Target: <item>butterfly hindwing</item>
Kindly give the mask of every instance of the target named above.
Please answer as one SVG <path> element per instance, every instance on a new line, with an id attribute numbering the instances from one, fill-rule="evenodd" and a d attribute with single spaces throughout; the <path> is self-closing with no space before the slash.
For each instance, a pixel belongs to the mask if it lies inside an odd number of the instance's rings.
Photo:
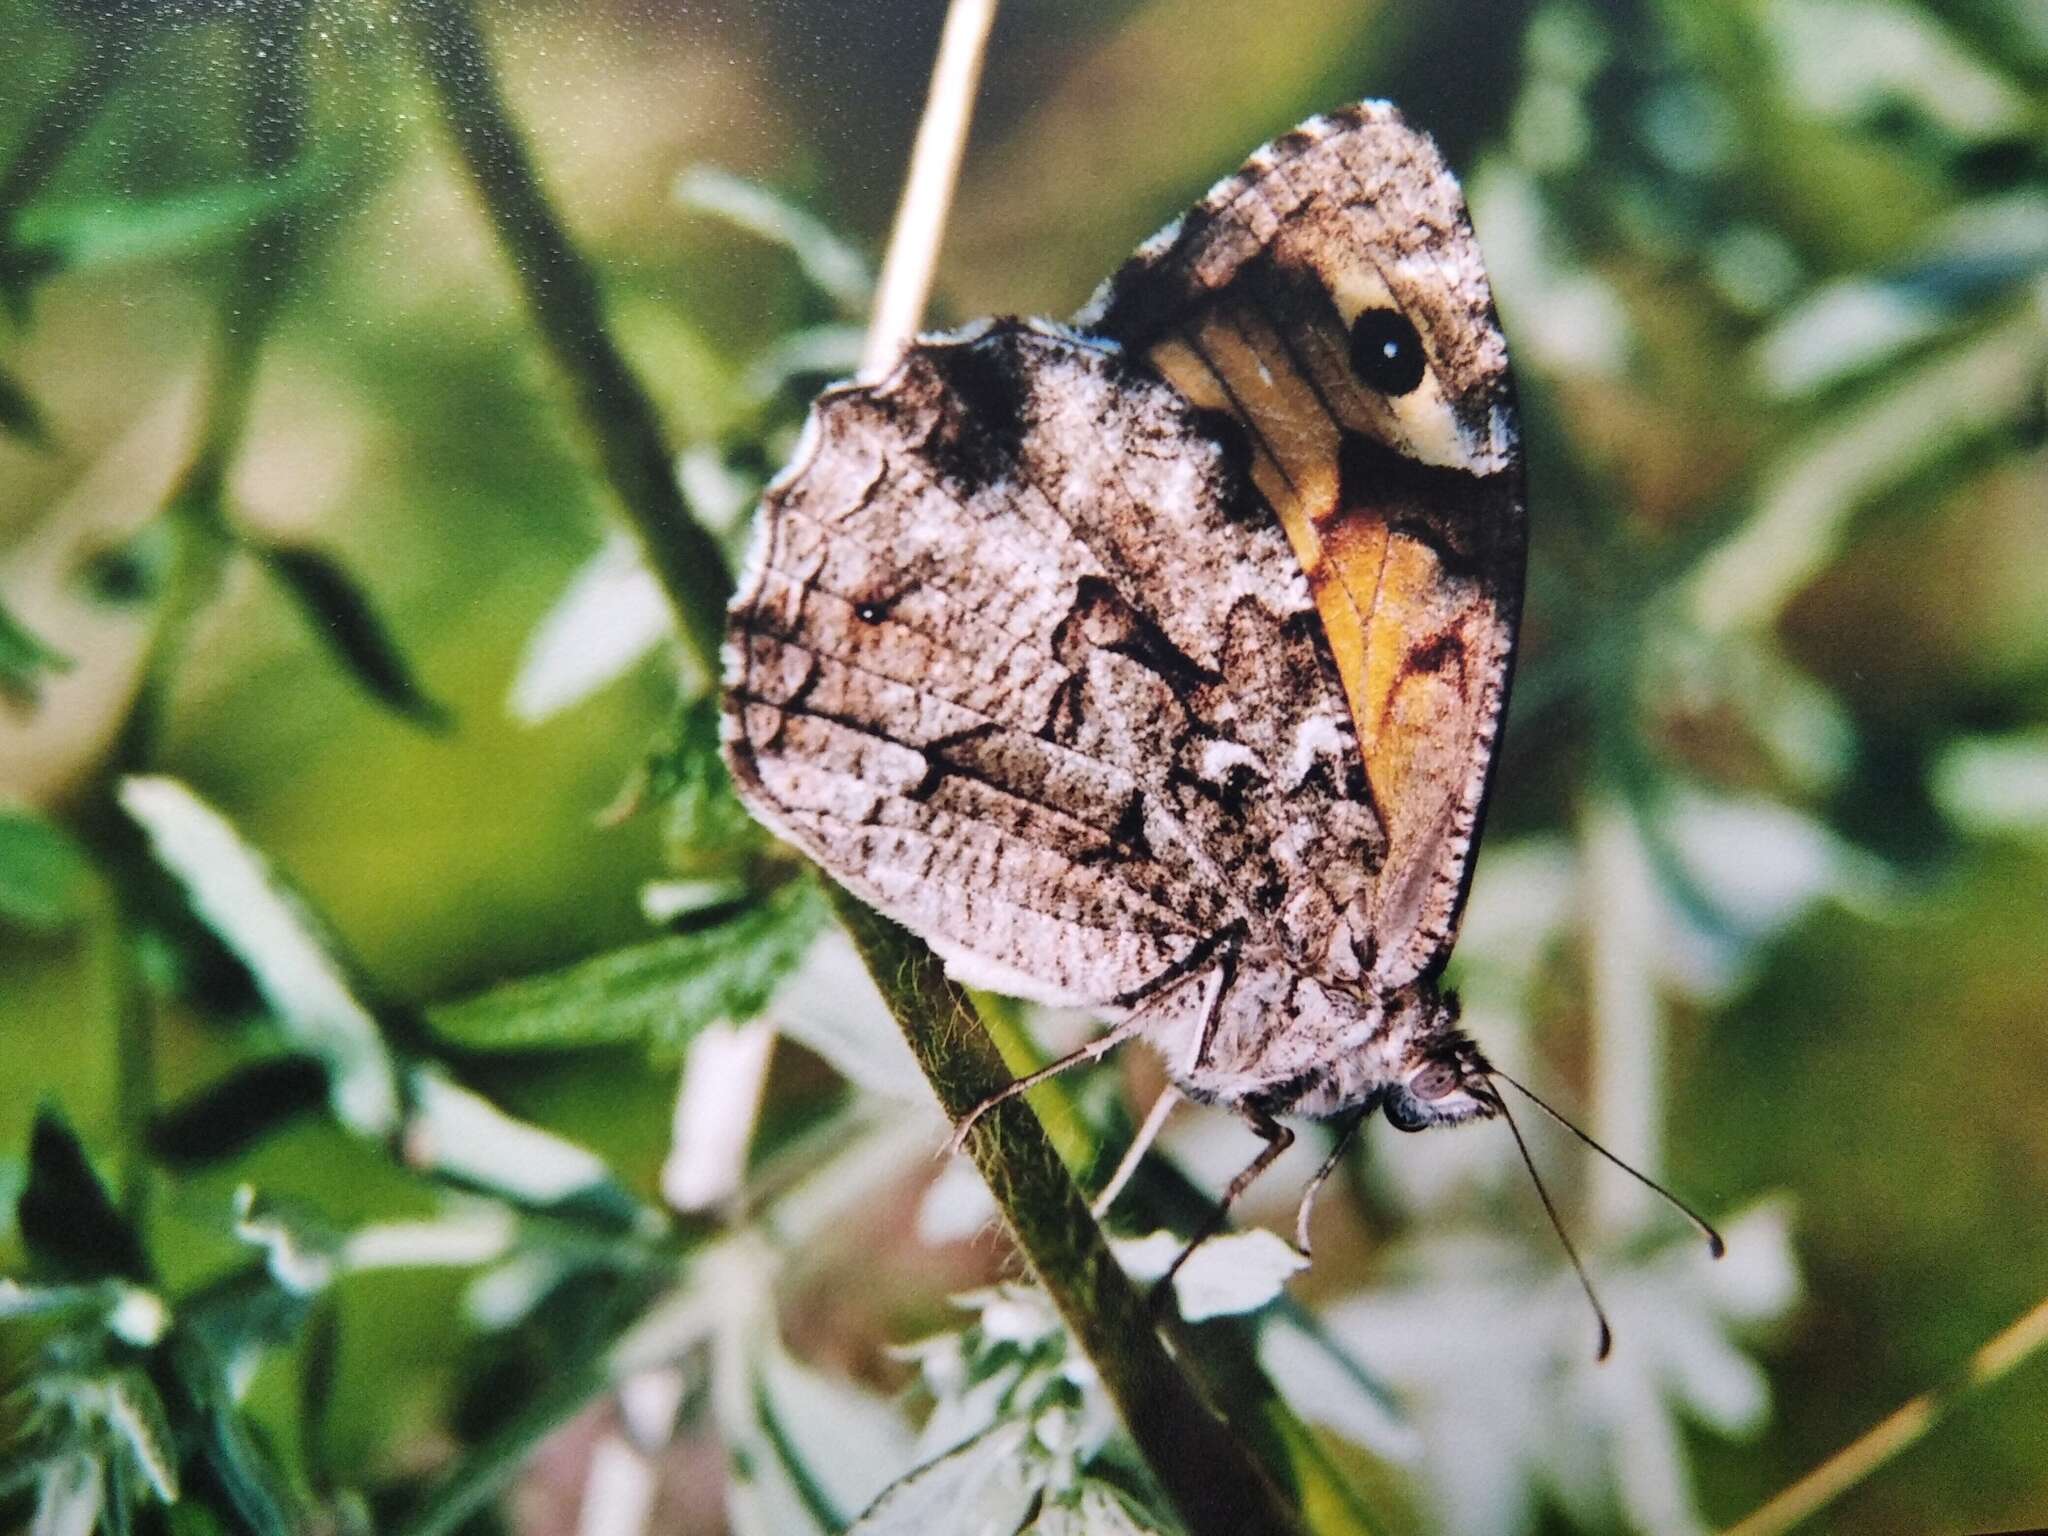
<path id="1" fill-rule="evenodd" d="M 1508 688 L 1523 571 L 1525 531 L 1519 440 L 1505 353 L 1483 267 L 1457 186 L 1431 143 L 1383 104 L 1369 103 L 1304 127 L 1260 151 L 1114 276 L 1076 323 L 1142 356 L 1189 401 L 1243 437 L 1244 466 L 1305 570 L 1354 724 L 1386 848 L 1370 898 L 1375 980 L 1388 989 L 1440 968 L 1455 934 Z"/>

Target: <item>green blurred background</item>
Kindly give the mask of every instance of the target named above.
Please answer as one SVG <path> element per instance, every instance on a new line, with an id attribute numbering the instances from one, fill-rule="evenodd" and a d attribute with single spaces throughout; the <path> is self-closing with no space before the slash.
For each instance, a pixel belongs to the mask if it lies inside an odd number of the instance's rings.
<path id="1" fill-rule="evenodd" d="M 1489 842 L 1567 851 L 1562 880 L 1601 879 L 1598 830 L 1612 810 L 1684 937 L 1645 973 L 1659 1062 L 1642 1084 L 1673 1181 L 1716 1211 L 1785 1192 L 1804 1298 L 1754 1345 L 1774 1395 L 1768 1424 L 1743 1441 L 1688 1431 L 1699 1510 L 1730 1520 L 1929 1384 L 2048 1291 L 2048 403 L 2048 13 L 2029 1 L 1363 5 L 1356 0 L 1014 0 L 1000 12 L 935 299 L 938 318 L 1071 312 L 1127 251 L 1259 143 L 1314 112 L 1366 95 L 1393 98 L 1462 172 L 1494 274 L 1528 412 L 1534 551 L 1524 656 Z M 159 506 L 187 458 L 252 196 L 299 199 L 305 243 L 268 339 L 228 492 L 238 526 L 331 552 L 358 578 L 453 729 L 433 734 L 378 706 L 329 657 L 281 591 L 243 561 L 204 618 L 150 768 L 183 777 L 295 875 L 392 996 L 431 1002 L 641 937 L 638 888 L 662 868 L 647 822 L 598 823 L 671 707 L 674 669 L 660 653 L 538 725 L 515 721 L 505 702 L 535 629 L 600 543 L 613 507 L 391 10 L 341 3 L 310 12 L 311 152 L 289 188 L 250 179 L 243 142 L 249 37 L 207 6 L 162 5 L 147 44 L 50 177 L 6 216 L 14 313 L 0 367 L 40 427 L 0 433 L 0 596 L 13 618 L 71 661 L 33 707 L 0 705 L 0 792 L 72 825 L 86 814 L 131 699 L 151 604 L 86 580 Z M 677 447 L 742 481 L 772 467 L 818 371 L 756 385 L 777 339 L 838 318 L 789 252 L 677 198 L 678 174 L 706 164 L 770 186 L 860 251 L 880 250 L 916 122 L 942 7 L 896 0 L 482 6 L 509 101 Z M 0 928 L 0 1170 L 16 1167 L 38 1102 L 60 1102 L 93 1147 L 115 1142 L 117 1062 L 97 927 L 18 920 Z M 1990 1529 L 2048 1522 L 2048 1361 L 1992 1386 L 1823 1519 L 1842 1532 Z M 446 1324 L 460 1278 L 430 1270 L 361 1282 L 376 1327 L 345 1330 L 336 1457 L 373 1481 L 435 1464 L 466 1364 Z M 160 1260 L 188 1277 L 221 1263 L 227 1192 L 247 1180 L 347 1220 L 425 1208 L 416 1186 L 341 1132 L 308 1122 L 173 1187 L 158 1218 Z M 629 1047 L 474 1065 L 498 1101 L 597 1148 L 645 1192 L 668 1145 L 674 1072 Z M 1588 1012 L 1603 949 L 1568 923 L 1517 1000 L 1545 1079 L 1592 1096 Z M 5 0 L 0 160 L 81 77 L 81 23 L 63 6 Z M 247 1024 L 182 1005 L 158 1030 L 159 1095 L 175 1100 L 250 1054 Z M 962 1276 L 962 1260 L 908 1254 L 868 1306 L 892 1335 Z M 771 1102 L 816 1096 L 803 1061 L 778 1063 Z M 815 1319 L 791 1329 L 824 1353 L 868 1351 Z M 1756 812 L 1734 830 L 1686 811 L 1701 796 Z M 519 1529 L 556 1529 L 543 1497 L 516 1506 Z"/>

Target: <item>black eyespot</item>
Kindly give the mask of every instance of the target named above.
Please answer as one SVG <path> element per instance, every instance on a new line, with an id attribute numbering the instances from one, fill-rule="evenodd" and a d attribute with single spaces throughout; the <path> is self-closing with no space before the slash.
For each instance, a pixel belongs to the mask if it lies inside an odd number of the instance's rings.
<path id="1" fill-rule="evenodd" d="M 1458 1075 L 1450 1065 L 1439 1063 L 1427 1068 L 1416 1076 L 1410 1084 L 1410 1092 L 1416 1097 L 1426 1101 L 1441 1099 L 1450 1093 L 1458 1084 Z"/>
<path id="2" fill-rule="evenodd" d="M 1351 325 L 1350 358 L 1355 372 L 1366 385 L 1383 394 L 1398 397 L 1412 391 L 1421 383 L 1426 366 L 1421 341 L 1413 325 L 1394 309 L 1381 308 L 1362 311 Z"/>
<path id="3" fill-rule="evenodd" d="M 1383 1105 L 1383 1114 L 1388 1123 L 1396 1129 L 1404 1132 L 1413 1133 L 1426 1129 L 1433 1123 L 1432 1118 L 1420 1108 L 1419 1103 L 1409 1095 L 1397 1090 L 1386 1098 Z"/>
<path id="4" fill-rule="evenodd" d="M 875 603 L 861 603 L 855 609 L 856 616 L 862 623 L 871 625 L 881 623 L 886 611 L 883 605 Z"/>

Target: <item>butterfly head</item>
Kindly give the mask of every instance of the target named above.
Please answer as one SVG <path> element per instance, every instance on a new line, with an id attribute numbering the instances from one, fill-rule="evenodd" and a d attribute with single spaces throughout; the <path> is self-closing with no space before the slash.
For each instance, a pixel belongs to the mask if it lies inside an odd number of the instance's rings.
<path id="1" fill-rule="evenodd" d="M 1457 997 L 1430 992 L 1411 993 L 1395 1028 L 1403 1034 L 1395 1079 L 1384 1088 L 1380 1105 L 1390 1125 L 1411 1132 L 1500 1114 L 1500 1100 L 1490 1081 L 1491 1067 L 1475 1043 L 1459 1027 Z"/>

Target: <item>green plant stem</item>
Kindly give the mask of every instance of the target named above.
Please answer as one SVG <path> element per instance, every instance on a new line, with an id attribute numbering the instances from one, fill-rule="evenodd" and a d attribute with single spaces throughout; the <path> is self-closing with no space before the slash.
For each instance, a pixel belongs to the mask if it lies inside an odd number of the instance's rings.
<path id="1" fill-rule="evenodd" d="M 153 1009 L 116 896 L 107 903 L 109 909 L 95 924 L 104 956 L 101 969 L 109 999 L 116 1053 L 115 1120 L 121 1130 L 118 1173 L 122 1214 L 139 1230 L 146 1219 L 152 1188 L 152 1162 L 147 1132 L 154 1112 L 157 1080 Z"/>
<path id="2" fill-rule="evenodd" d="M 1978 1350 L 1961 1373 L 1950 1382 L 1909 1400 L 1848 1446 L 1839 1451 L 1727 1531 L 1723 1536 L 1778 1536 L 1800 1524 L 1929 1432 L 1964 1396 L 2000 1378 L 2048 1344 L 2048 1299 L 2044 1299 Z"/>
<path id="3" fill-rule="evenodd" d="M 704 675 L 717 677 L 730 579 L 717 543 L 691 516 L 675 477 L 657 413 L 606 324 L 599 288 L 591 268 L 572 244 L 540 181 L 525 144 L 511 120 L 469 0 L 427 0 L 412 7 L 419 52 L 455 136 L 456 144 L 548 347 L 571 385 L 578 412 L 598 452 L 604 474 L 632 523 L 675 611 L 681 640 Z"/>
<path id="4" fill-rule="evenodd" d="M 226 482 L 246 427 L 260 350 L 299 264 L 302 231 L 298 216 L 287 210 L 257 227 L 242 246 L 205 392 L 195 447 L 160 513 L 173 548 L 144 649 L 136 694 L 95 783 L 82 819 L 104 867 L 117 872 L 107 918 L 110 954 L 107 965 L 118 1066 L 116 1108 L 123 1144 L 123 1204 L 132 1221 L 143 1220 L 149 1189 L 148 1127 L 155 1108 L 155 1056 L 152 1008 L 130 944 L 137 925 L 138 886 L 131 873 L 150 864 L 137 830 L 114 802 L 120 779 L 148 765 L 160 739 L 176 680 L 203 612 L 217 597 L 236 544 L 225 517 Z M 273 0 L 269 15 L 276 23 L 260 67 L 250 71 L 247 128 L 251 168 L 262 176 L 287 175 L 305 143 L 307 97 L 303 45 L 306 0 Z"/>
<path id="5" fill-rule="evenodd" d="M 1189 1530 L 1199 1536 L 1246 1536 L 1299 1530 L 1261 1468 L 1202 1400 L 1166 1352 L 1145 1299 L 1119 1267 L 1042 1126 L 1027 1106 L 1013 1100 L 981 1117 L 967 1146 L 1033 1269 L 1103 1381 L 1145 1459 Z M 1008 1071 L 965 992 L 945 978 L 937 958 L 905 931 L 835 887 L 833 903 L 949 1116 L 957 1121 L 1009 1081 Z"/>
<path id="6" fill-rule="evenodd" d="M 1255 1320 L 1227 1316 L 1192 1326 L 1169 1314 L 1161 1323 L 1177 1356 L 1187 1361 L 1234 1431 L 1252 1448 L 1273 1480 L 1287 1490 L 1306 1527 L 1317 1536 L 1371 1536 L 1376 1528 L 1356 1488 L 1338 1467 L 1318 1434 L 1295 1413 L 1259 1364 Z M 1052 1078 L 1025 1096 L 1068 1168 L 1083 1169 L 1096 1161 L 1100 1147 L 1077 1106 L 1067 1078 Z M 1190 1231 L 1210 1214 L 1214 1200 L 1188 1181 L 1169 1160 L 1152 1156 L 1139 1168 L 1133 1187 L 1143 1192 L 1139 1204 Z M 997 996 L 974 994 L 975 1005 L 1009 1072 L 1020 1077 L 1048 1064 L 1012 1003 Z"/>
<path id="7" fill-rule="evenodd" d="M 289 207 L 257 226 L 241 247 L 206 393 L 196 446 L 162 511 L 174 543 L 167 578 L 144 657 L 137 699 L 124 724 L 104 777 L 108 784 L 146 764 L 157 741 L 172 687 L 200 616 L 217 595 L 236 544 L 226 519 L 227 480 L 246 429 L 261 349 L 301 263 L 304 230 L 300 216 Z M 276 28 L 268 33 L 261 66 L 249 72 L 246 129 L 251 170 L 263 178 L 289 175 L 305 144 L 308 94 L 303 44 L 307 0 L 273 0 L 267 11 Z"/>
<path id="8" fill-rule="evenodd" d="M 428 1492 L 420 1504 L 394 1527 L 394 1536 L 448 1536 L 462 1528 L 523 1469 L 534 1450 L 553 1433 L 581 1413 L 590 1400 L 610 1384 L 605 1370 L 597 1364 L 586 1364 L 555 1377 L 535 1399 L 457 1462 L 452 1473 Z"/>
<path id="9" fill-rule="evenodd" d="M 40 191 L 123 78 L 138 55 L 138 40 L 126 18 L 113 18 L 90 29 L 82 55 L 34 117 L 0 177 L 0 241 L 4 241 L 15 217 Z"/>

